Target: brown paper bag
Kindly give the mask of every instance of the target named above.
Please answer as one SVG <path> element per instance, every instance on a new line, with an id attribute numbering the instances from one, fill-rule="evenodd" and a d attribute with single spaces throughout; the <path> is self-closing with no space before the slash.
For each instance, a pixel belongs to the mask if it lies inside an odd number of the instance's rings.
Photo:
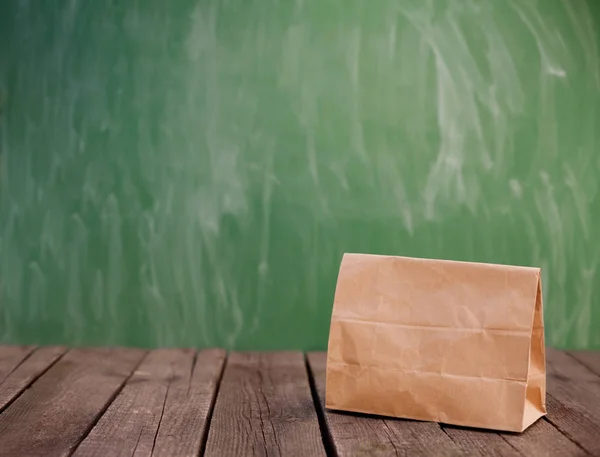
<path id="1" fill-rule="evenodd" d="M 341 263 L 332 316 L 327 357 L 326 386 L 326 408 L 508 431 L 522 431 L 546 413 L 545 401 L 546 391 L 545 353 L 540 268 L 524 267 L 374 255 L 346 254 Z"/>

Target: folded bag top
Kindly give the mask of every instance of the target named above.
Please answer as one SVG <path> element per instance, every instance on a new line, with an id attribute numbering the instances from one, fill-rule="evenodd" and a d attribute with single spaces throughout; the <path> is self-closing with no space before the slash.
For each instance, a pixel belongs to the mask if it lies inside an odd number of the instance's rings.
<path id="1" fill-rule="evenodd" d="M 540 268 L 362 254 L 344 254 L 340 269 L 332 314 L 327 357 L 326 384 L 326 408 L 500 430 L 521 432 L 545 414 L 546 381 L 543 315 Z"/>

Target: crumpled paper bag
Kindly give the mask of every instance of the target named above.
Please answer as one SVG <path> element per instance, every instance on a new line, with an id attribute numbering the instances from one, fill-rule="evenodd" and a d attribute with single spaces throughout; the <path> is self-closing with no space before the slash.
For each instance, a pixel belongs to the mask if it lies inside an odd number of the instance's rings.
<path id="1" fill-rule="evenodd" d="M 508 431 L 521 432 L 545 414 L 546 380 L 543 316 L 540 269 L 526 267 L 362 254 L 345 254 L 342 261 L 336 290 L 329 337 L 326 376 L 326 407 L 330 409 L 365 413 Z"/>

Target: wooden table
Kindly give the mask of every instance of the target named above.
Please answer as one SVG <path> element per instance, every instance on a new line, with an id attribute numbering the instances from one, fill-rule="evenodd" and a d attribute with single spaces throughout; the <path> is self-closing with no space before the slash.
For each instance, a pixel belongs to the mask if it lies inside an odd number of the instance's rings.
<path id="1" fill-rule="evenodd" d="M 202 454 L 220 456 L 259 455 L 269 456 L 356 455 L 554 455 L 558 456 L 600 455 L 600 353 L 548 351 L 548 414 L 522 434 L 488 432 L 423 422 L 336 413 L 323 410 L 325 354 L 292 352 L 227 354 L 220 349 L 202 350 L 163 349 L 150 351 L 127 349 L 0 346 L 0 456 L 53 455 L 99 456 L 128 455 L 194 456 Z"/>

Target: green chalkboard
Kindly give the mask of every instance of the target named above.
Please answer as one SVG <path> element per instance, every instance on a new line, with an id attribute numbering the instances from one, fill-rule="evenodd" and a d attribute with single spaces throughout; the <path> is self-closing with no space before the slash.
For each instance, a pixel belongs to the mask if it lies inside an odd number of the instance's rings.
<path id="1" fill-rule="evenodd" d="M 325 348 L 339 262 L 343 252 L 376 253 L 542 266 L 548 343 L 557 346 L 600 347 L 600 196 L 600 3 L 594 0 L 494 1 L 464 0 L 221 0 L 43 1 L 3 0 L 0 7 L 0 342 L 22 343 L 115 344 L 145 346 L 221 346 L 240 349 Z"/>

